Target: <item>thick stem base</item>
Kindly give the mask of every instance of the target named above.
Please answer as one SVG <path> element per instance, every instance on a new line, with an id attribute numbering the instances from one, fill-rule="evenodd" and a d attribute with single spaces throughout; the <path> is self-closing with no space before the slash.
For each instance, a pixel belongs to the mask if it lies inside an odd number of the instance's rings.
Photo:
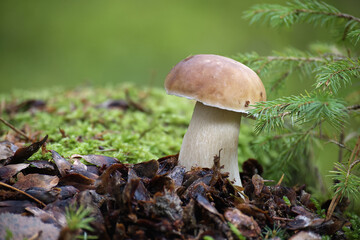
<path id="1" fill-rule="evenodd" d="M 238 163 L 238 141 L 241 117 L 241 113 L 229 111 L 207 106 L 197 101 L 192 118 L 187 131 L 184 137 L 179 156 L 179 164 L 185 166 L 187 170 L 190 170 L 192 166 L 206 167 L 211 168 L 213 165 L 214 156 L 219 154 L 220 149 L 222 149 L 220 155 L 220 165 L 224 165 L 223 172 L 229 172 L 229 179 L 235 181 L 235 184 L 241 186 Z"/>

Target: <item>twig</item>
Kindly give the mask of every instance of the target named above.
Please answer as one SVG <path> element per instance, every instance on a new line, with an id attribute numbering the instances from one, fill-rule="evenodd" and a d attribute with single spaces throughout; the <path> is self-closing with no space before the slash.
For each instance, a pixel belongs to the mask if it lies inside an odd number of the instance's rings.
<path id="1" fill-rule="evenodd" d="M 340 200 L 341 196 L 340 192 L 336 194 L 335 194 L 329 206 L 325 220 L 326 221 L 330 220 L 335 209 Z M 337 192 L 339 189 L 338 187 Z"/>
<path id="2" fill-rule="evenodd" d="M 344 133 L 344 127 L 342 127 L 342 128 L 339 139 L 339 144 L 344 145 L 345 134 Z M 338 160 L 339 163 L 341 163 L 343 158 L 343 151 L 342 147 L 339 147 Z"/>
<path id="3" fill-rule="evenodd" d="M 38 199 L 23 191 L 12 186 L 2 182 L 0 182 L 0 186 L 1 185 L 5 187 L 9 188 L 15 191 L 17 191 L 24 195 L 25 195 L 38 203 L 44 207 L 46 207 L 46 204 L 41 201 Z"/>
<path id="4" fill-rule="evenodd" d="M 336 17 L 345 19 L 350 21 L 351 20 L 355 21 L 360 23 L 360 18 L 358 18 L 349 14 L 343 13 L 338 13 L 317 11 L 308 9 L 295 9 L 295 12 L 304 12 L 314 14 L 319 14 L 331 16 L 335 16 Z"/>
<path id="5" fill-rule="evenodd" d="M 284 178 L 284 172 L 281 177 L 276 185 L 276 186 L 280 186 Z"/>
<path id="6" fill-rule="evenodd" d="M 32 142 L 33 140 L 29 137 L 23 132 L 15 127 L 11 124 L 2 118 L 0 116 L 0 121 L 4 123 L 7 126 L 13 130 L 17 133 L 24 137 L 28 140 Z"/>
<path id="7" fill-rule="evenodd" d="M 293 221 L 293 219 L 287 218 L 278 217 L 274 216 L 273 218 L 272 216 L 272 219 L 284 221 Z"/>
<path id="8" fill-rule="evenodd" d="M 131 107 L 135 108 L 135 109 L 145 113 L 148 111 L 146 110 L 145 110 L 143 106 L 136 102 L 131 99 L 130 94 L 127 88 L 125 91 L 126 100 Z"/>
<path id="9" fill-rule="evenodd" d="M 332 72 L 325 83 L 325 87 L 324 85 L 325 88 L 329 86 L 331 84 L 331 80 L 333 77 L 334 76 L 338 75 L 343 72 L 348 71 L 357 70 L 355 69 L 360 69 L 360 67 L 356 66 L 354 67 L 350 67 L 336 71 L 337 72 Z"/>
<path id="10" fill-rule="evenodd" d="M 314 135 L 314 137 L 316 137 L 322 140 L 327 140 L 329 142 L 334 144 L 338 146 L 342 149 L 345 149 L 351 152 L 352 150 L 347 147 L 347 146 L 342 143 L 338 142 L 337 141 L 324 136 L 322 137 Z"/>
<path id="11" fill-rule="evenodd" d="M 360 109 L 360 104 L 356 104 L 358 105 L 349 106 L 346 108 L 350 111 L 356 110 Z"/>

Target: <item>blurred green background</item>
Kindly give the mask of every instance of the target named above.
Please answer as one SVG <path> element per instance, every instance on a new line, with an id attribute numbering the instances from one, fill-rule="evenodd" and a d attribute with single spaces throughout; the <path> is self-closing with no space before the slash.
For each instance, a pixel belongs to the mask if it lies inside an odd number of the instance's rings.
<path id="1" fill-rule="evenodd" d="M 73 87 L 87 82 L 96 86 L 108 83 L 130 82 L 144 85 L 161 86 L 168 71 L 180 60 L 192 54 L 211 53 L 229 56 L 239 53 L 255 51 L 261 54 L 270 54 L 272 50 L 282 50 L 288 46 L 292 46 L 303 49 L 315 39 L 323 41 L 330 37 L 328 29 L 314 28 L 307 25 L 298 25 L 291 29 L 282 29 L 276 30 L 260 25 L 250 25 L 243 17 L 243 12 L 256 3 L 283 3 L 287 1 L 196 0 L 171 1 L 165 0 L 141 1 L 137 0 L 127 1 L 110 1 L 80 0 L 51 1 L 47 0 L 30 1 L 1 0 L 0 5 L 0 93 L 8 92 L 14 88 L 33 89 L 57 86 Z M 360 0 L 348 0 L 340 1 L 332 0 L 327 2 L 334 5 L 342 11 L 359 16 L 360 8 Z"/>

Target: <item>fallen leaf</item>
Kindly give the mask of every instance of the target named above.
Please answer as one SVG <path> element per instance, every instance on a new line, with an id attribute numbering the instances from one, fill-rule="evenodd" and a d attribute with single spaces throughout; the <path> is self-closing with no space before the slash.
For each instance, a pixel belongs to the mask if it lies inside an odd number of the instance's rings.
<path id="1" fill-rule="evenodd" d="M 261 230 L 257 223 L 253 218 L 248 216 L 244 214 L 239 210 L 235 208 L 228 208 L 224 214 L 226 220 L 230 222 L 238 228 L 242 235 L 248 238 L 254 238 L 259 236 L 261 232 Z"/>
<path id="2" fill-rule="evenodd" d="M 133 168 L 138 176 L 140 177 L 144 177 L 151 178 L 155 176 L 158 170 L 159 166 L 159 162 L 155 160 L 152 160 L 148 161 L 140 163 L 134 165 Z"/>
<path id="3" fill-rule="evenodd" d="M 46 189 L 41 187 L 29 187 L 25 192 L 29 194 L 39 200 L 46 204 L 56 201 L 59 197 L 59 196 L 61 189 L 57 188 L 53 188 L 49 190 Z"/>
<path id="4" fill-rule="evenodd" d="M 196 199 L 197 203 L 203 207 L 204 209 L 213 214 L 223 219 L 223 217 L 218 211 L 205 197 L 200 194 L 199 193 L 196 197 Z"/>
<path id="5" fill-rule="evenodd" d="M 18 149 L 17 150 L 12 157 L 9 158 L 6 162 L 6 164 L 10 164 L 21 163 L 25 161 L 29 158 L 40 149 L 40 148 L 46 141 L 48 137 L 48 135 L 46 135 L 43 139 L 39 141 L 34 143 L 27 147 L 23 147 Z"/>
<path id="6" fill-rule="evenodd" d="M 40 160 L 35 160 L 30 162 L 30 166 L 24 171 L 25 174 L 34 173 L 38 173 L 48 175 L 56 175 L 57 173 L 57 169 L 54 163 L 48 161 Z"/>
<path id="7" fill-rule="evenodd" d="M 127 101 L 121 99 L 119 100 L 108 100 L 96 106 L 99 108 L 117 109 L 126 110 L 130 107 Z"/>
<path id="8" fill-rule="evenodd" d="M 4 141 L 0 142 L 0 161 L 8 159 L 10 157 L 12 157 L 18 148 L 17 146 L 12 143 L 8 141 Z"/>
<path id="9" fill-rule="evenodd" d="M 259 175 L 258 174 L 254 174 L 252 177 L 252 182 L 254 186 L 255 189 L 254 194 L 257 196 L 259 196 L 262 191 L 262 190 L 264 186 L 264 182 L 263 178 Z"/>
<path id="10" fill-rule="evenodd" d="M 46 190 L 50 190 L 50 189 L 58 184 L 59 180 L 58 176 L 54 176 L 39 174 L 29 174 L 22 177 L 18 177 L 18 180 L 13 186 L 21 190 L 26 190 L 32 187 L 38 187 L 42 188 Z"/>
<path id="11" fill-rule="evenodd" d="M 288 239 L 291 240 L 320 240 L 322 239 L 321 236 L 313 232 L 307 231 L 301 231 L 297 233 L 290 238 Z"/>
<path id="12" fill-rule="evenodd" d="M 181 206 L 182 203 L 180 199 L 177 194 L 173 191 L 170 191 L 166 190 L 162 193 L 156 193 L 154 196 L 154 200 L 146 203 L 145 208 L 149 213 L 159 217 L 165 217 L 172 221 L 180 220 L 181 219 L 183 214 L 183 210 Z"/>
<path id="13" fill-rule="evenodd" d="M 94 188 L 93 184 L 95 183 L 95 180 L 84 176 L 84 175 L 77 173 L 70 173 L 65 176 L 61 177 L 59 181 L 59 185 L 71 185 L 75 187 L 81 191 L 88 189 L 92 189 Z"/>
<path id="14" fill-rule="evenodd" d="M 100 155 L 83 155 L 75 154 L 71 156 L 71 159 L 76 158 L 83 158 L 85 161 L 100 167 L 104 166 L 107 167 L 111 166 L 112 164 L 119 163 L 118 159 L 111 157 Z"/>
<path id="15" fill-rule="evenodd" d="M 52 150 L 51 149 L 52 157 L 58 169 L 61 176 L 64 177 L 70 169 L 71 167 L 71 163 L 66 160 L 66 159 L 59 155 L 56 151 Z"/>
<path id="16" fill-rule="evenodd" d="M 11 164 L 1 167 L 0 168 L 0 179 L 7 181 L 10 178 L 22 170 L 28 167 L 30 164 L 21 163 L 19 164 Z"/>

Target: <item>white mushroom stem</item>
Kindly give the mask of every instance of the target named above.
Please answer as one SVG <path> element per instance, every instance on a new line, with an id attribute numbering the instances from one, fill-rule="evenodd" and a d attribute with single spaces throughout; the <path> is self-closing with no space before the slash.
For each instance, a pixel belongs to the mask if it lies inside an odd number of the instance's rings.
<path id="1" fill-rule="evenodd" d="M 179 164 L 185 166 L 188 171 L 194 166 L 205 167 L 211 168 L 214 163 L 214 156 L 219 155 L 219 151 L 221 148 L 220 165 L 224 165 L 223 172 L 229 172 L 229 179 L 234 181 L 236 185 L 242 186 L 239 173 L 238 160 L 238 142 L 241 117 L 241 113 L 221 109 L 204 105 L 198 101 L 195 106 L 192 118 L 187 131 L 184 137 L 179 155 Z"/>

